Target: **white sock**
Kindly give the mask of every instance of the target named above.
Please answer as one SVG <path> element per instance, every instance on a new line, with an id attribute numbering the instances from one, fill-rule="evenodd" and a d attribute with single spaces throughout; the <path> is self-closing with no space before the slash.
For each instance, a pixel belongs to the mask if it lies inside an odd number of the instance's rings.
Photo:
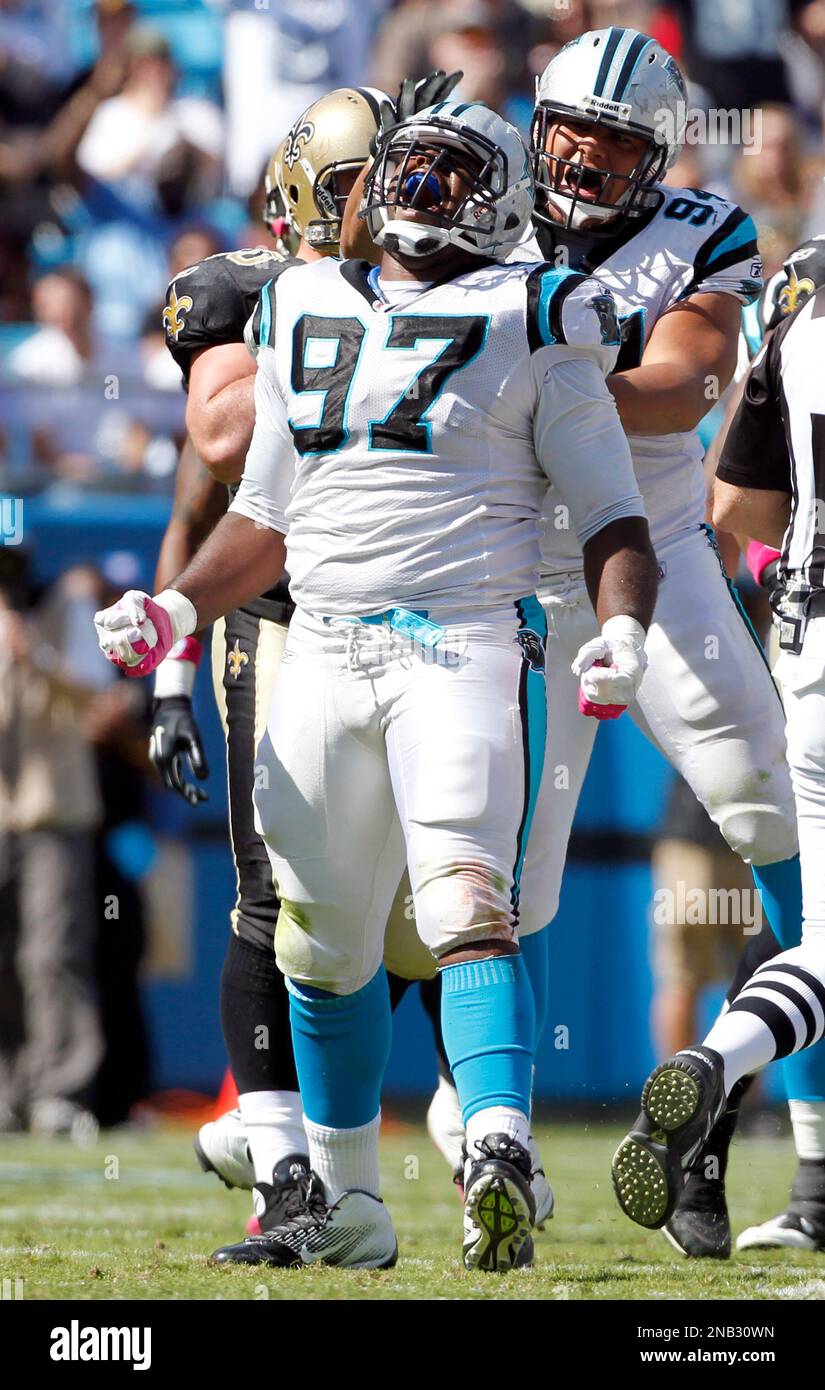
<path id="1" fill-rule="evenodd" d="M 256 1091 L 239 1095 L 239 1106 L 246 1131 L 253 1164 L 256 1182 L 271 1183 L 274 1169 L 277 1163 L 290 1154 L 305 1154 L 308 1149 L 303 1124 L 303 1110 L 299 1093 L 288 1091 Z"/>
<path id="2" fill-rule="evenodd" d="M 825 1160 L 825 1102 L 815 1102 L 799 1100 L 789 1100 L 789 1106 L 795 1146 L 797 1155 L 800 1160 L 812 1160 L 821 1161 Z"/>
<path id="3" fill-rule="evenodd" d="M 814 1044 L 822 1035 L 825 1018 L 825 929 L 808 930 L 804 923 L 802 945 L 780 953 L 758 968 L 722 1017 L 717 1020 L 704 1040 L 704 1045 L 717 1051 L 724 1059 L 724 1082 L 727 1095 L 739 1078 L 763 1068 L 769 1061 L 789 1055 L 805 1043 Z M 808 1029 L 811 1018 L 814 1022 L 813 1030 Z"/>
<path id="4" fill-rule="evenodd" d="M 304 1125 L 309 1150 L 310 1166 L 322 1181 L 329 1204 L 334 1204 L 343 1192 L 355 1188 L 380 1198 L 379 1155 L 379 1137 L 381 1116 L 379 1112 L 375 1119 L 360 1127 L 349 1129 L 338 1129 L 315 1124 L 305 1116 Z"/>
<path id="5" fill-rule="evenodd" d="M 724 1081 L 725 1092 L 728 1096 L 736 1082 L 742 1077 L 760 1070 L 775 1057 L 776 1043 L 772 1030 L 754 1014 L 728 1011 L 717 1020 L 701 1044 L 720 1053 L 724 1062 Z"/>
<path id="6" fill-rule="evenodd" d="M 478 1111 L 470 1117 L 466 1125 L 466 1142 L 468 1158 L 474 1160 L 480 1156 L 477 1147 L 479 1142 L 493 1133 L 507 1133 L 528 1149 L 530 1134 L 530 1125 L 528 1117 L 522 1112 L 511 1107 L 493 1106 Z"/>

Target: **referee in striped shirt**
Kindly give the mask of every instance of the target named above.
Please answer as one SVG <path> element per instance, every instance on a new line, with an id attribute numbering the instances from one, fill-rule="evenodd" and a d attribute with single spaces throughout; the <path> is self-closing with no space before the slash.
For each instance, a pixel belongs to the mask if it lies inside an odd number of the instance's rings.
<path id="1" fill-rule="evenodd" d="M 739 1024 L 755 1035 L 744 1044 L 749 1052 L 760 1030 L 773 1033 L 777 1058 L 821 1037 L 825 992 L 825 287 L 821 287 L 775 328 L 750 368 L 741 402 L 724 444 L 715 482 L 713 514 L 714 526 L 749 536 L 781 551 L 772 603 L 778 620 L 781 653 L 774 670 L 785 703 L 787 750 L 797 810 L 803 893 L 802 945 L 773 958 L 756 973 L 735 1002 Z M 789 1208 L 776 1222 L 793 1227 L 769 1243 L 825 1250 L 825 1163 L 820 1142 L 800 1162 Z"/>

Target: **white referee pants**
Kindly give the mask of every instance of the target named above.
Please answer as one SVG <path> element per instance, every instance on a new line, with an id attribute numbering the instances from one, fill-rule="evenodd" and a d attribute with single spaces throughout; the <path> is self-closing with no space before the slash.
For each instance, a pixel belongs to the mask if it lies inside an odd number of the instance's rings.
<path id="1" fill-rule="evenodd" d="M 542 643 L 516 636 L 522 623 L 515 609 L 459 625 L 449 624 L 437 648 L 427 650 L 388 628 L 338 620 L 331 623 L 298 611 L 293 618 L 257 760 L 262 770 L 255 793 L 256 823 L 266 843 L 282 905 L 275 937 L 279 968 L 292 979 L 340 994 L 354 993 L 371 979 L 382 961 L 385 923 L 407 858 L 413 901 L 408 927 L 438 957 L 456 945 L 495 938 L 512 941 L 517 937 L 519 875 L 543 760 L 545 698 Z M 534 620 L 543 628 L 541 609 L 534 599 Z"/>
<path id="2" fill-rule="evenodd" d="M 707 532 L 697 527 L 656 548 L 662 573 L 655 613 L 646 641 L 648 666 L 636 701 L 627 714 L 686 780 L 731 847 L 745 860 L 758 866 L 791 858 L 797 851 L 796 817 L 785 751 L 784 718 L 781 703 L 760 649 L 733 597 Z M 539 589 L 548 624 L 547 665 L 548 737 L 544 774 L 522 878 L 520 935 L 538 931 L 555 917 L 571 827 L 599 723 L 577 712 L 578 682 L 569 668 L 581 644 L 598 635 L 598 624 L 581 577 Z M 603 793 L 611 799 L 622 798 L 622 786 L 608 786 Z"/>
<path id="3" fill-rule="evenodd" d="M 787 750 L 797 812 L 803 900 L 803 942 L 814 934 L 825 943 L 825 616 L 809 621 L 800 655 L 782 651 L 776 666 L 776 674 L 783 691 L 786 718 Z"/>

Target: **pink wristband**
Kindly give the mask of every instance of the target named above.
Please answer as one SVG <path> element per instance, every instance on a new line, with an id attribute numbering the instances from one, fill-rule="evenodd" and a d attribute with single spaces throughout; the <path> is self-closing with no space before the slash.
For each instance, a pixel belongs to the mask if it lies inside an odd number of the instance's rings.
<path id="1" fill-rule="evenodd" d="M 746 564 L 755 582 L 761 585 L 763 573 L 769 565 L 780 558 L 781 552 L 760 542 L 751 540 L 748 545 L 746 551 Z"/>
<path id="2" fill-rule="evenodd" d="M 168 654 L 168 659 L 172 659 L 191 662 L 197 667 L 203 655 L 203 645 L 196 637 L 188 636 L 181 639 L 176 643 Z"/>

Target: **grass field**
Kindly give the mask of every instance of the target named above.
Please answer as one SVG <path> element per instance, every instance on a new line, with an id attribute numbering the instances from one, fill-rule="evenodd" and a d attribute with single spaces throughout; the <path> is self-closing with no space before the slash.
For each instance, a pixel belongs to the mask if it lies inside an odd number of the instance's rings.
<path id="1" fill-rule="evenodd" d="M 623 1131 L 615 1125 L 556 1125 L 538 1130 L 557 1198 L 557 1216 L 537 1239 L 536 1268 L 503 1276 L 473 1276 L 460 1266 L 461 1210 L 444 1163 L 432 1148 L 422 1126 L 395 1123 L 383 1143 L 384 1194 L 397 1225 L 401 1254 L 395 1271 L 347 1272 L 319 1268 L 287 1271 L 211 1269 L 205 1261 L 212 1248 L 242 1236 L 250 1206 L 248 1193 L 230 1192 L 195 1167 L 188 1130 L 168 1127 L 145 1137 L 111 1132 L 89 1149 L 16 1137 L 0 1140 L 0 1280 L 22 1280 L 23 1299 L 202 1299 L 471 1300 L 488 1298 L 524 1300 L 687 1299 L 825 1299 L 825 1256 L 772 1252 L 737 1255 L 727 1263 L 684 1261 L 655 1233 L 647 1233 L 627 1221 L 616 1207 L 609 1181 L 610 1154 Z M 789 1139 L 738 1140 L 732 1156 L 731 1190 L 734 1231 L 783 1208 L 795 1164 Z"/>

